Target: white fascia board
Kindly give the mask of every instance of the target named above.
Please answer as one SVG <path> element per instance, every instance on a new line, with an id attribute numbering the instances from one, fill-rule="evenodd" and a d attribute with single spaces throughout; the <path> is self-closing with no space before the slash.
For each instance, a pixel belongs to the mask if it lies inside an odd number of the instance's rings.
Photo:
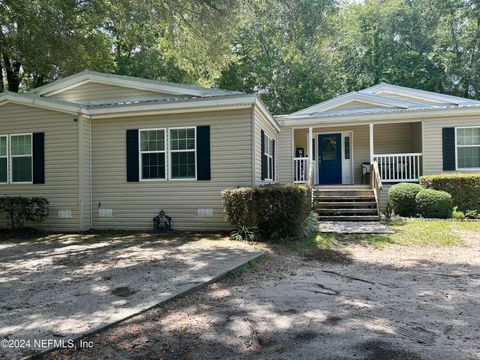
<path id="1" fill-rule="evenodd" d="M 41 98 L 36 96 L 32 96 L 27 94 L 5 93 L 0 96 L 0 106 L 9 103 L 11 103 L 37 107 L 50 110 L 55 110 L 61 112 L 72 114 L 85 113 L 85 109 L 84 109 L 79 105 L 67 102 Z"/>
<path id="2" fill-rule="evenodd" d="M 418 109 L 409 111 L 385 112 L 374 114 L 369 113 L 350 115 L 344 115 L 325 117 L 298 117 L 294 119 L 290 118 L 284 118 L 279 120 L 281 126 L 313 126 L 323 124 L 329 124 L 334 127 L 338 122 L 347 121 L 351 121 L 355 123 L 365 121 L 388 120 L 400 120 L 418 118 L 419 120 L 427 118 L 458 116 L 463 116 L 480 115 L 480 107 L 462 108 L 457 108 L 453 107 L 447 109 L 443 108 L 431 109 Z"/>
<path id="3" fill-rule="evenodd" d="M 475 100 L 449 95 L 422 90 L 399 86 L 390 84 L 382 83 L 360 91 L 360 92 L 370 94 L 375 94 L 382 91 L 389 92 L 400 95 L 404 95 L 404 96 L 423 99 L 429 101 L 440 103 L 463 104 L 480 104 L 480 102 Z"/>
<path id="4" fill-rule="evenodd" d="M 394 107 L 407 108 L 418 104 L 411 102 L 404 101 L 396 99 L 392 99 L 380 96 L 357 92 L 351 92 L 326 101 L 303 110 L 301 110 L 290 115 L 291 116 L 296 116 L 307 113 L 320 112 L 325 112 L 331 109 L 348 103 L 353 101 L 357 101 L 365 103 L 371 105 L 379 105 L 383 107 Z"/>
<path id="5" fill-rule="evenodd" d="M 268 120 L 275 129 L 279 132 L 281 131 L 279 124 L 274 117 L 270 112 L 263 102 L 257 97 L 255 103 L 256 105 L 262 113 Z"/>
<path id="6" fill-rule="evenodd" d="M 125 114 L 132 116 L 169 112 L 186 112 L 202 110 L 225 109 L 250 107 L 255 104 L 256 96 L 254 95 L 244 95 L 240 96 L 236 96 L 232 98 L 222 99 L 209 98 L 185 101 L 170 103 L 136 105 L 138 104 L 131 105 L 115 106 L 106 108 L 92 109 L 87 110 L 88 115 L 95 118 L 101 118 L 116 117 Z"/>

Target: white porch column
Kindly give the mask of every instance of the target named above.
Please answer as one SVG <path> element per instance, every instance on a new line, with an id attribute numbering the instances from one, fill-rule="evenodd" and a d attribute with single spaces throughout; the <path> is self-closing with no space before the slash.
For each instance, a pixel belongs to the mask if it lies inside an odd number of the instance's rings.
<path id="1" fill-rule="evenodd" d="M 310 175 L 310 169 L 313 163 L 313 149 L 312 145 L 313 133 L 313 128 L 311 127 L 309 127 L 308 138 L 308 147 L 307 145 L 308 153 L 308 164 L 307 173 L 309 177 Z M 309 183 L 311 179 L 308 178 Z M 312 178 L 312 182 L 313 184 L 313 180 Z"/>
<path id="2" fill-rule="evenodd" d="M 370 159 L 370 163 L 373 163 L 374 159 L 374 125 L 373 123 L 369 123 L 369 143 Z"/>

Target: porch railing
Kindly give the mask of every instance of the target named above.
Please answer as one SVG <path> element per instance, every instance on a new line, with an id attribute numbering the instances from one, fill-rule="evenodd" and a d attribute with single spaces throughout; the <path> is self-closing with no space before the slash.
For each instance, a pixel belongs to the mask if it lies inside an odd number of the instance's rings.
<path id="1" fill-rule="evenodd" d="M 294 182 L 297 183 L 306 183 L 308 180 L 309 171 L 308 162 L 308 157 L 295 157 L 294 160 Z"/>
<path id="2" fill-rule="evenodd" d="M 405 153 L 401 154 L 375 154 L 373 159 L 377 162 L 379 174 L 382 182 L 416 182 L 421 175 L 421 169 L 422 153 Z"/>

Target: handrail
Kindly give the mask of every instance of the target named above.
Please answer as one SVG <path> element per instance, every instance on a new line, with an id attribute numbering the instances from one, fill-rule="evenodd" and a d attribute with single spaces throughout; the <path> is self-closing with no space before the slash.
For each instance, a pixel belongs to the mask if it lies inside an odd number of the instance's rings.
<path id="1" fill-rule="evenodd" d="M 370 183 L 371 187 L 374 191 L 376 204 L 378 215 L 380 215 L 379 202 L 379 194 L 383 187 L 382 181 L 379 172 L 378 166 L 378 162 L 375 160 L 371 163 L 370 168 Z"/>

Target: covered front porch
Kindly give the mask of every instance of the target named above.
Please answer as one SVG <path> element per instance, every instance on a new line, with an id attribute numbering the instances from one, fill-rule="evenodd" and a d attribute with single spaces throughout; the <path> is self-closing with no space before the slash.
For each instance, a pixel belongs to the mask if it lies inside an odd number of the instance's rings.
<path id="1" fill-rule="evenodd" d="M 378 175 L 383 183 L 410 182 L 417 182 L 422 173 L 422 126 L 421 121 L 396 123 L 367 123 L 362 125 L 322 126 L 299 128 L 293 128 L 293 165 L 294 183 L 309 183 L 313 185 L 325 185 L 340 184 L 349 185 L 369 183 L 371 164 L 376 163 L 378 167 Z"/>

